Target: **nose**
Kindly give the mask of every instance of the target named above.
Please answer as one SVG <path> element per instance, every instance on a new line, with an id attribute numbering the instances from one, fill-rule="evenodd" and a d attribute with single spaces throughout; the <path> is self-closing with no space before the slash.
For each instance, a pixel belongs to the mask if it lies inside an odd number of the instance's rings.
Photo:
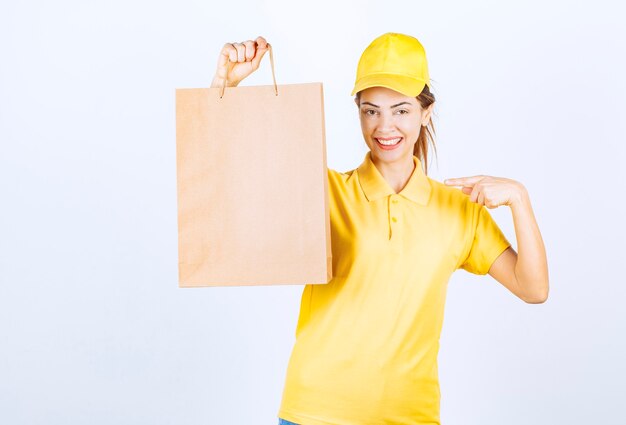
<path id="1" fill-rule="evenodd" d="M 395 126 L 395 122 L 394 117 L 392 114 L 382 113 L 379 120 L 378 121 L 378 131 L 382 134 L 386 134 L 393 130 Z"/>

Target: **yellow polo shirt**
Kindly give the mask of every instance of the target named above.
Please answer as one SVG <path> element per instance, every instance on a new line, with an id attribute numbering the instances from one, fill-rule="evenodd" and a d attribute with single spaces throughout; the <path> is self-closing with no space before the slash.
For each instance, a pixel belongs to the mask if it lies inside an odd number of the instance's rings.
<path id="1" fill-rule="evenodd" d="M 287 368 L 284 390 L 278 417 L 303 425 L 440 424 L 440 395 L 437 360 L 447 286 L 451 274 L 459 268 L 478 274 L 486 274 L 494 261 L 510 244 L 485 207 L 473 202 L 457 188 L 449 187 L 424 175 L 419 158 L 414 156 L 415 169 L 405 187 L 397 195 L 375 167 L 368 152 L 359 168 L 344 173 L 328 169 L 333 264 L 333 279 L 327 284 L 309 284 L 304 287 L 296 332 L 296 339 Z"/>

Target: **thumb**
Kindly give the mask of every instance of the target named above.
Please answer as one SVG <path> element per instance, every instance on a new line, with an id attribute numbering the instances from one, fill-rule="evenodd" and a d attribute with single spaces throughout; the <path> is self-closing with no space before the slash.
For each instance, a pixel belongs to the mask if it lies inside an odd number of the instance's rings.
<path id="1" fill-rule="evenodd" d="M 264 47 L 257 47 L 255 55 L 251 62 L 252 62 L 253 69 L 257 70 L 263 57 L 270 47 L 269 43 L 266 43 Z"/>

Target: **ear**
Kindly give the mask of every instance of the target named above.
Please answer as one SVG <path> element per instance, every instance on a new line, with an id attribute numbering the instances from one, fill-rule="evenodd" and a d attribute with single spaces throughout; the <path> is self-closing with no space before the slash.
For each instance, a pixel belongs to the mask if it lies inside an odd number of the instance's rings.
<path id="1" fill-rule="evenodd" d="M 429 107 L 423 110 L 422 111 L 422 126 L 427 126 L 431 118 L 432 113 L 434 106 L 435 103 L 432 103 Z"/>

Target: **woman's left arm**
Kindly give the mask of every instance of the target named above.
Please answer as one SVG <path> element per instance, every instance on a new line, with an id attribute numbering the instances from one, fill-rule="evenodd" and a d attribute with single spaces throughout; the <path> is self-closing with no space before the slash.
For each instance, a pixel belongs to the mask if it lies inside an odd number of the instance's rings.
<path id="1" fill-rule="evenodd" d="M 527 190 L 521 183 L 514 180 L 505 178 L 480 175 L 468 177 L 447 179 L 443 183 L 452 186 L 463 186 L 462 192 L 470 196 L 471 201 L 492 209 L 504 205 L 511 207 L 519 254 L 511 246 L 497 258 L 489 269 L 489 274 L 521 299 L 528 303 L 543 303 L 548 299 L 549 285 L 548 268 L 545 247 L 532 208 Z"/>

